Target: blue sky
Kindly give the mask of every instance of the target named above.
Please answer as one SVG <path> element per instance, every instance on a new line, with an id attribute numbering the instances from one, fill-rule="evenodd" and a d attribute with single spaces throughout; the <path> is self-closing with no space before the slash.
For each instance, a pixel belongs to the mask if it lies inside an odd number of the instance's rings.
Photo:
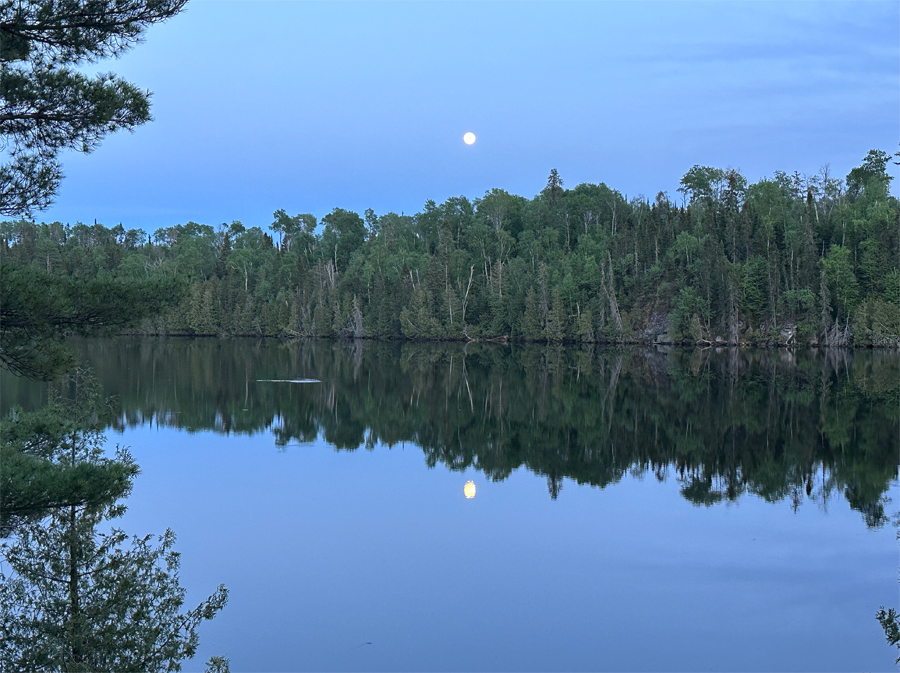
<path id="1" fill-rule="evenodd" d="M 117 224 L 149 230 L 189 221 L 216 225 L 238 219 L 249 225 L 268 226 L 276 209 L 322 216 L 334 208 L 417 213 L 426 201 L 464 195 L 474 199 L 495 186 L 530 198 L 542 189 L 551 168 L 557 168 L 567 187 L 601 181 L 630 196 L 668 191 L 674 198 L 680 177 L 694 164 L 738 168 L 751 182 L 779 170 L 815 174 L 826 162 L 842 178 L 873 148 L 896 151 L 900 110 L 900 2 L 662 3 L 467 3 L 234 2 L 193 0 L 182 14 L 148 31 L 146 41 L 120 59 L 97 64 L 153 92 L 153 121 L 134 132 L 110 135 L 92 155 L 64 155 L 65 178 L 56 203 L 36 219 Z M 461 141 L 467 130 L 479 139 L 471 148 Z"/>

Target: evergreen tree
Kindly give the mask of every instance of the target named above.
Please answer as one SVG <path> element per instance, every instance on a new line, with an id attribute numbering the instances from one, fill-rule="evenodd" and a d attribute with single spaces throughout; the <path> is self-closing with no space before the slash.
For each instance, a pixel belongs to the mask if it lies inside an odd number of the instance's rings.
<path id="1" fill-rule="evenodd" d="M 559 175 L 557 169 L 552 169 L 548 178 L 546 190 L 548 200 L 551 205 L 555 205 L 564 193 L 563 184 L 563 180 Z"/>
<path id="2" fill-rule="evenodd" d="M 131 480 L 137 473 L 137 467 L 125 452 L 114 460 L 102 456 L 103 428 L 113 419 L 114 411 L 110 400 L 103 400 L 95 377 L 88 370 L 76 369 L 62 382 L 51 388 L 49 405 L 32 413 L 14 409 L 9 419 L 0 423 L 3 442 L 0 452 L 0 534 L 5 535 L 23 524 L 70 506 L 98 507 L 130 492 Z M 74 388 L 75 396 L 68 398 L 63 394 L 62 385 Z"/>
<path id="3" fill-rule="evenodd" d="M 106 134 L 123 129 L 131 130 L 150 120 L 149 96 L 136 86 L 113 75 L 87 76 L 78 71 L 78 66 L 121 54 L 141 39 L 148 26 L 169 19 L 184 7 L 187 0 L 97 0 L 90 2 L 58 2 L 54 0 L 28 0 L 0 3 L 0 133 L 9 152 L 9 161 L 0 166 L 0 215 L 19 215 L 46 208 L 52 201 L 63 174 L 57 155 L 67 149 L 90 153 Z"/>
<path id="4" fill-rule="evenodd" d="M 228 593 L 223 585 L 195 608 L 181 613 L 186 595 L 178 580 L 179 554 L 173 550 L 175 535 L 168 529 L 155 545 L 151 536 L 129 540 L 122 530 L 114 528 L 107 534 L 98 530 L 101 524 L 119 515 L 124 508 L 115 504 L 98 507 L 72 505 L 53 513 L 49 525 L 26 525 L 19 530 L 16 541 L 2 550 L 11 575 L 0 574 L 0 670 L 133 671 L 180 671 L 182 662 L 193 657 L 198 645 L 197 628 L 202 621 L 211 619 L 226 605 Z"/>

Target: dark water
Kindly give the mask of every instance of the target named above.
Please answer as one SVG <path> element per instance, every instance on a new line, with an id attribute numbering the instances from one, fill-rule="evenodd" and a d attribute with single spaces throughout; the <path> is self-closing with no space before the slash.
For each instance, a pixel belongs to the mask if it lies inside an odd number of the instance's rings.
<path id="1" fill-rule="evenodd" d="M 892 670 L 894 657 L 874 616 L 880 605 L 897 606 L 897 542 L 889 519 L 896 511 L 900 399 L 900 356 L 889 352 L 671 351 L 492 345 L 118 339 L 81 342 L 77 345 L 109 394 L 117 394 L 122 413 L 109 441 L 130 445 L 141 469 L 123 526 L 134 534 L 175 529 L 183 555 L 182 580 L 197 601 L 223 581 L 231 590 L 231 602 L 216 620 L 203 627 L 196 667 L 211 654 L 227 654 L 236 670 Z M 42 386 L 4 377 L 1 405 L 41 406 L 47 394 Z M 463 495 L 468 480 L 476 487 L 473 499 Z"/>

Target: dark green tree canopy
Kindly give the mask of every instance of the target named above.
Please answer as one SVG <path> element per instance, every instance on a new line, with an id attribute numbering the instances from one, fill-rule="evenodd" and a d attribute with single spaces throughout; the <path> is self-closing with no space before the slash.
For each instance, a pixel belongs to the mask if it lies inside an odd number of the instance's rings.
<path id="1" fill-rule="evenodd" d="M 345 266 L 353 252 L 365 242 L 367 233 L 364 220 L 357 214 L 340 208 L 336 208 L 321 220 L 325 227 L 322 239 L 328 250 L 333 250 L 336 264 L 340 269 Z"/>
<path id="2" fill-rule="evenodd" d="M 32 269 L 14 268 L 6 264 L 0 264 L 0 366 L 18 375 L 39 379 L 52 379 L 75 366 L 74 354 L 61 342 L 64 335 L 72 333 L 91 333 L 111 329 L 120 329 L 143 318 L 157 314 L 184 294 L 183 284 L 176 280 L 130 281 L 87 279 L 49 275 Z"/>
<path id="3" fill-rule="evenodd" d="M 0 0 L 0 151 L 3 155 L 0 171 L 0 215 L 19 215 L 46 208 L 52 201 L 62 177 L 62 167 L 56 156 L 62 149 L 71 149 L 87 153 L 95 149 L 106 134 L 123 129 L 131 130 L 150 120 L 149 93 L 110 73 L 89 77 L 77 71 L 75 66 L 119 55 L 141 39 L 147 26 L 170 18 L 184 7 L 186 0 Z"/>
<path id="4" fill-rule="evenodd" d="M 713 167 L 694 165 L 681 179 L 678 191 L 687 196 L 691 203 L 704 199 L 718 199 L 728 178 L 728 174 L 725 170 Z"/>
<path id="5" fill-rule="evenodd" d="M 874 149 L 869 151 L 862 165 L 851 170 L 846 179 L 848 190 L 852 195 L 856 195 L 863 191 L 868 185 L 872 181 L 886 193 L 893 178 L 886 171 L 887 165 L 890 160 L 890 155 L 884 151 Z"/>

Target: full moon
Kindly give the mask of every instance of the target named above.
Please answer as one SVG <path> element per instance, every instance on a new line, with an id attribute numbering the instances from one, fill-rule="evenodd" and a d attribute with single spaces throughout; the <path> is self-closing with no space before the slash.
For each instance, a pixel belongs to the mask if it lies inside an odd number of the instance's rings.
<path id="1" fill-rule="evenodd" d="M 475 134 L 471 132 L 466 132 L 463 137 L 464 142 L 468 145 L 474 144 L 476 140 Z"/>
<path id="2" fill-rule="evenodd" d="M 476 491 L 476 487 L 474 481 L 467 481 L 464 486 L 464 494 L 467 499 L 471 499 L 475 497 Z"/>

